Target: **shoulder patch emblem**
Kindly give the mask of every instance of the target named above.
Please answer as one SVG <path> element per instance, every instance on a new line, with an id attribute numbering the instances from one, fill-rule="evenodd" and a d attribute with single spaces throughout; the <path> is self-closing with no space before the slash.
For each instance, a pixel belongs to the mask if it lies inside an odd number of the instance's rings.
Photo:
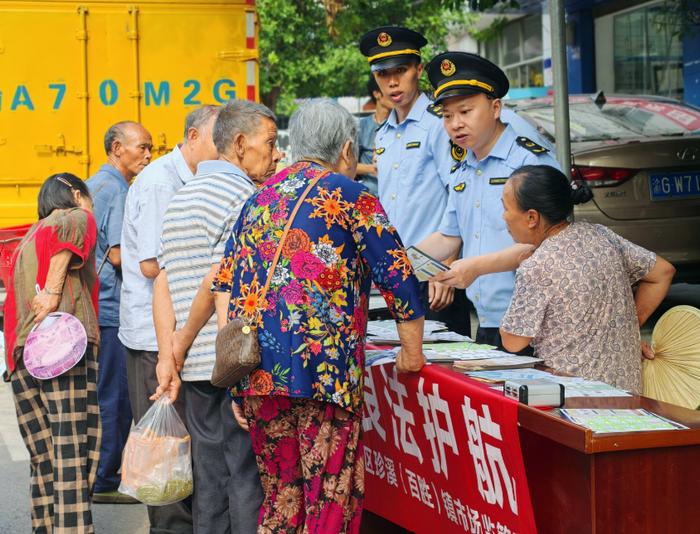
<path id="1" fill-rule="evenodd" d="M 375 149 L 375 151 L 377 155 L 380 155 L 384 153 L 385 149 L 384 147 L 379 147 Z"/>
<path id="2" fill-rule="evenodd" d="M 450 141 L 450 150 L 452 158 L 456 161 L 459 162 L 463 161 L 466 155 L 467 151 L 463 148 L 457 145 Z"/>
<path id="3" fill-rule="evenodd" d="M 507 177 L 494 177 L 489 179 L 489 184 L 492 185 L 503 185 L 507 182 L 509 178 Z"/>
<path id="4" fill-rule="evenodd" d="M 432 114 L 440 118 L 442 118 L 443 115 L 442 106 L 438 104 L 431 104 L 427 107 L 427 111 Z"/>
<path id="5" fill-rule="evenodd" d="M 421 142 L 419 141 L 415 141 L 417 142 L 410 142 L 405 145 L 406 150 L 407 149 L 411 149 L 418 148 L 421 146 Z"/>
<path id="6" fill-rule="evenodd" d="M 465 190 L 466 184 L 465 182 L 461 182 L 453 187 L 453 190 L 456 192 L 461 192 Z"/>
<path id="7" fill-rule="evenodd" d="M 528 137 L 520 136 L 516 139 L 516 143 L 520 146 L 533 153 L 537 155 L 543 154 L 548 152 L 548 149 L 543 147 L 532 141 Z"/>

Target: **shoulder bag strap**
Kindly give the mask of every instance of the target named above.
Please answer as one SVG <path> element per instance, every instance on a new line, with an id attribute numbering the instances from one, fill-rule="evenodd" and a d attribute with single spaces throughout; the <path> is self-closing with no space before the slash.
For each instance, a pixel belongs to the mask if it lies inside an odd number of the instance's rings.
<path id="1" fill-rule="evenodd" d="M 282 234 L 273 260 L 269 269 L 267 278 L 261 297 L 264 299 L 269 288 L 271 281 L 273 275 L 280 257 L 283 246 L 289 231 L 298 211 L 311 190 L 321 179 L 331 173 L 326 171 L 310 181 L 306 188 L 301 195 L 289 217 Z"/>

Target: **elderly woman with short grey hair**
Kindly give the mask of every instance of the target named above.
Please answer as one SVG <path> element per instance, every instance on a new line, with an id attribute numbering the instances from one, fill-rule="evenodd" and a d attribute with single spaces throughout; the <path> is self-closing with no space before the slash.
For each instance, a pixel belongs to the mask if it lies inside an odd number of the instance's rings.
<path id="1" fill-rule="evenodd" d="M 263 486 L 264 500 L 258 521 L 259 531 L 353 533 L 359 530 L 364 491 L 362 446 L 359 440 L 363 397 L 364 348 L 370 286 L 373 281 L 380 289 L 396 322 L 402 346 L 397 359 L 398 371 L 418 371 L 425 362 L 421 347 L 424 313 L 419 286 L 402 245 L 377 198 L 362 185 L 353 181 L 357 163 L 357 127 L 353 116 L 333 101 L 324 99 L 305 102 L 290 120 L 290 141 L 296 162 L 270 179 L 246 203 L 232 233 L 214 283 L 218 311 L 257 326 L 262 364 L 231 390 L 238 423 L 249 428 Z"/>

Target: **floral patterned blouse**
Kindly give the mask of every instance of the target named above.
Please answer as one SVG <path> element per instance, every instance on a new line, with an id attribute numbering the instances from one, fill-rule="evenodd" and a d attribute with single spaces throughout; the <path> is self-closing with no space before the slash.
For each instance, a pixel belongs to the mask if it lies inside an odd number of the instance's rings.
<path id="1" fill-rule="evenodd" d="M 213 284 L 213 291 L 231 292 L 229 319 L 236 317 L 257 324 L 262 365 L 231 390 L 232 396 L 264 395 L 284 395 L 334 403 L 358 414 L 362 404 L 364 353 L 370 287 L 372 280 L 382 293 L 395 320 L 399 322 L 417 319 L 424 315 L 420 289 L 397 233 L 390 223 L 378 199 L 363 186 L 339 174 L 326 174 L 312 189 L 299 210 L 286 239 L 267 294 L 262 295 L 268 272 L 288 217 L 309 182 L 325 170 L 315 163 L 299 162 L 275 175 L 246 203 L 234 228 Z"/>

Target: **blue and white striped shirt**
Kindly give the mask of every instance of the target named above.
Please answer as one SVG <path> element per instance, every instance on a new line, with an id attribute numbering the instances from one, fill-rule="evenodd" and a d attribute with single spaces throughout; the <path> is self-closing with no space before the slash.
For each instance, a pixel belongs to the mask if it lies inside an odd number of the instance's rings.
<path id="1" fill-rule="evenodd" d="M 188 317 L 191 305 L 204 277 L 214 265 L 218 265 L 222 257 L 230 230 L 237 219 L 245 202 L 256 190 L 256 186 L 242 170 L 227 161 L 216 160 L 199 163 L 195 176 L 175 194 L 169 205 L 164 218 L 159 264 L 166 272 L 178 329 L 183 327 Z M 215 342 L 217 331 L 217 323 L 215 313 L 197 336 L 187 354 L 181 378 L 185 381 L 210 381 L 215 359 Z"/>

